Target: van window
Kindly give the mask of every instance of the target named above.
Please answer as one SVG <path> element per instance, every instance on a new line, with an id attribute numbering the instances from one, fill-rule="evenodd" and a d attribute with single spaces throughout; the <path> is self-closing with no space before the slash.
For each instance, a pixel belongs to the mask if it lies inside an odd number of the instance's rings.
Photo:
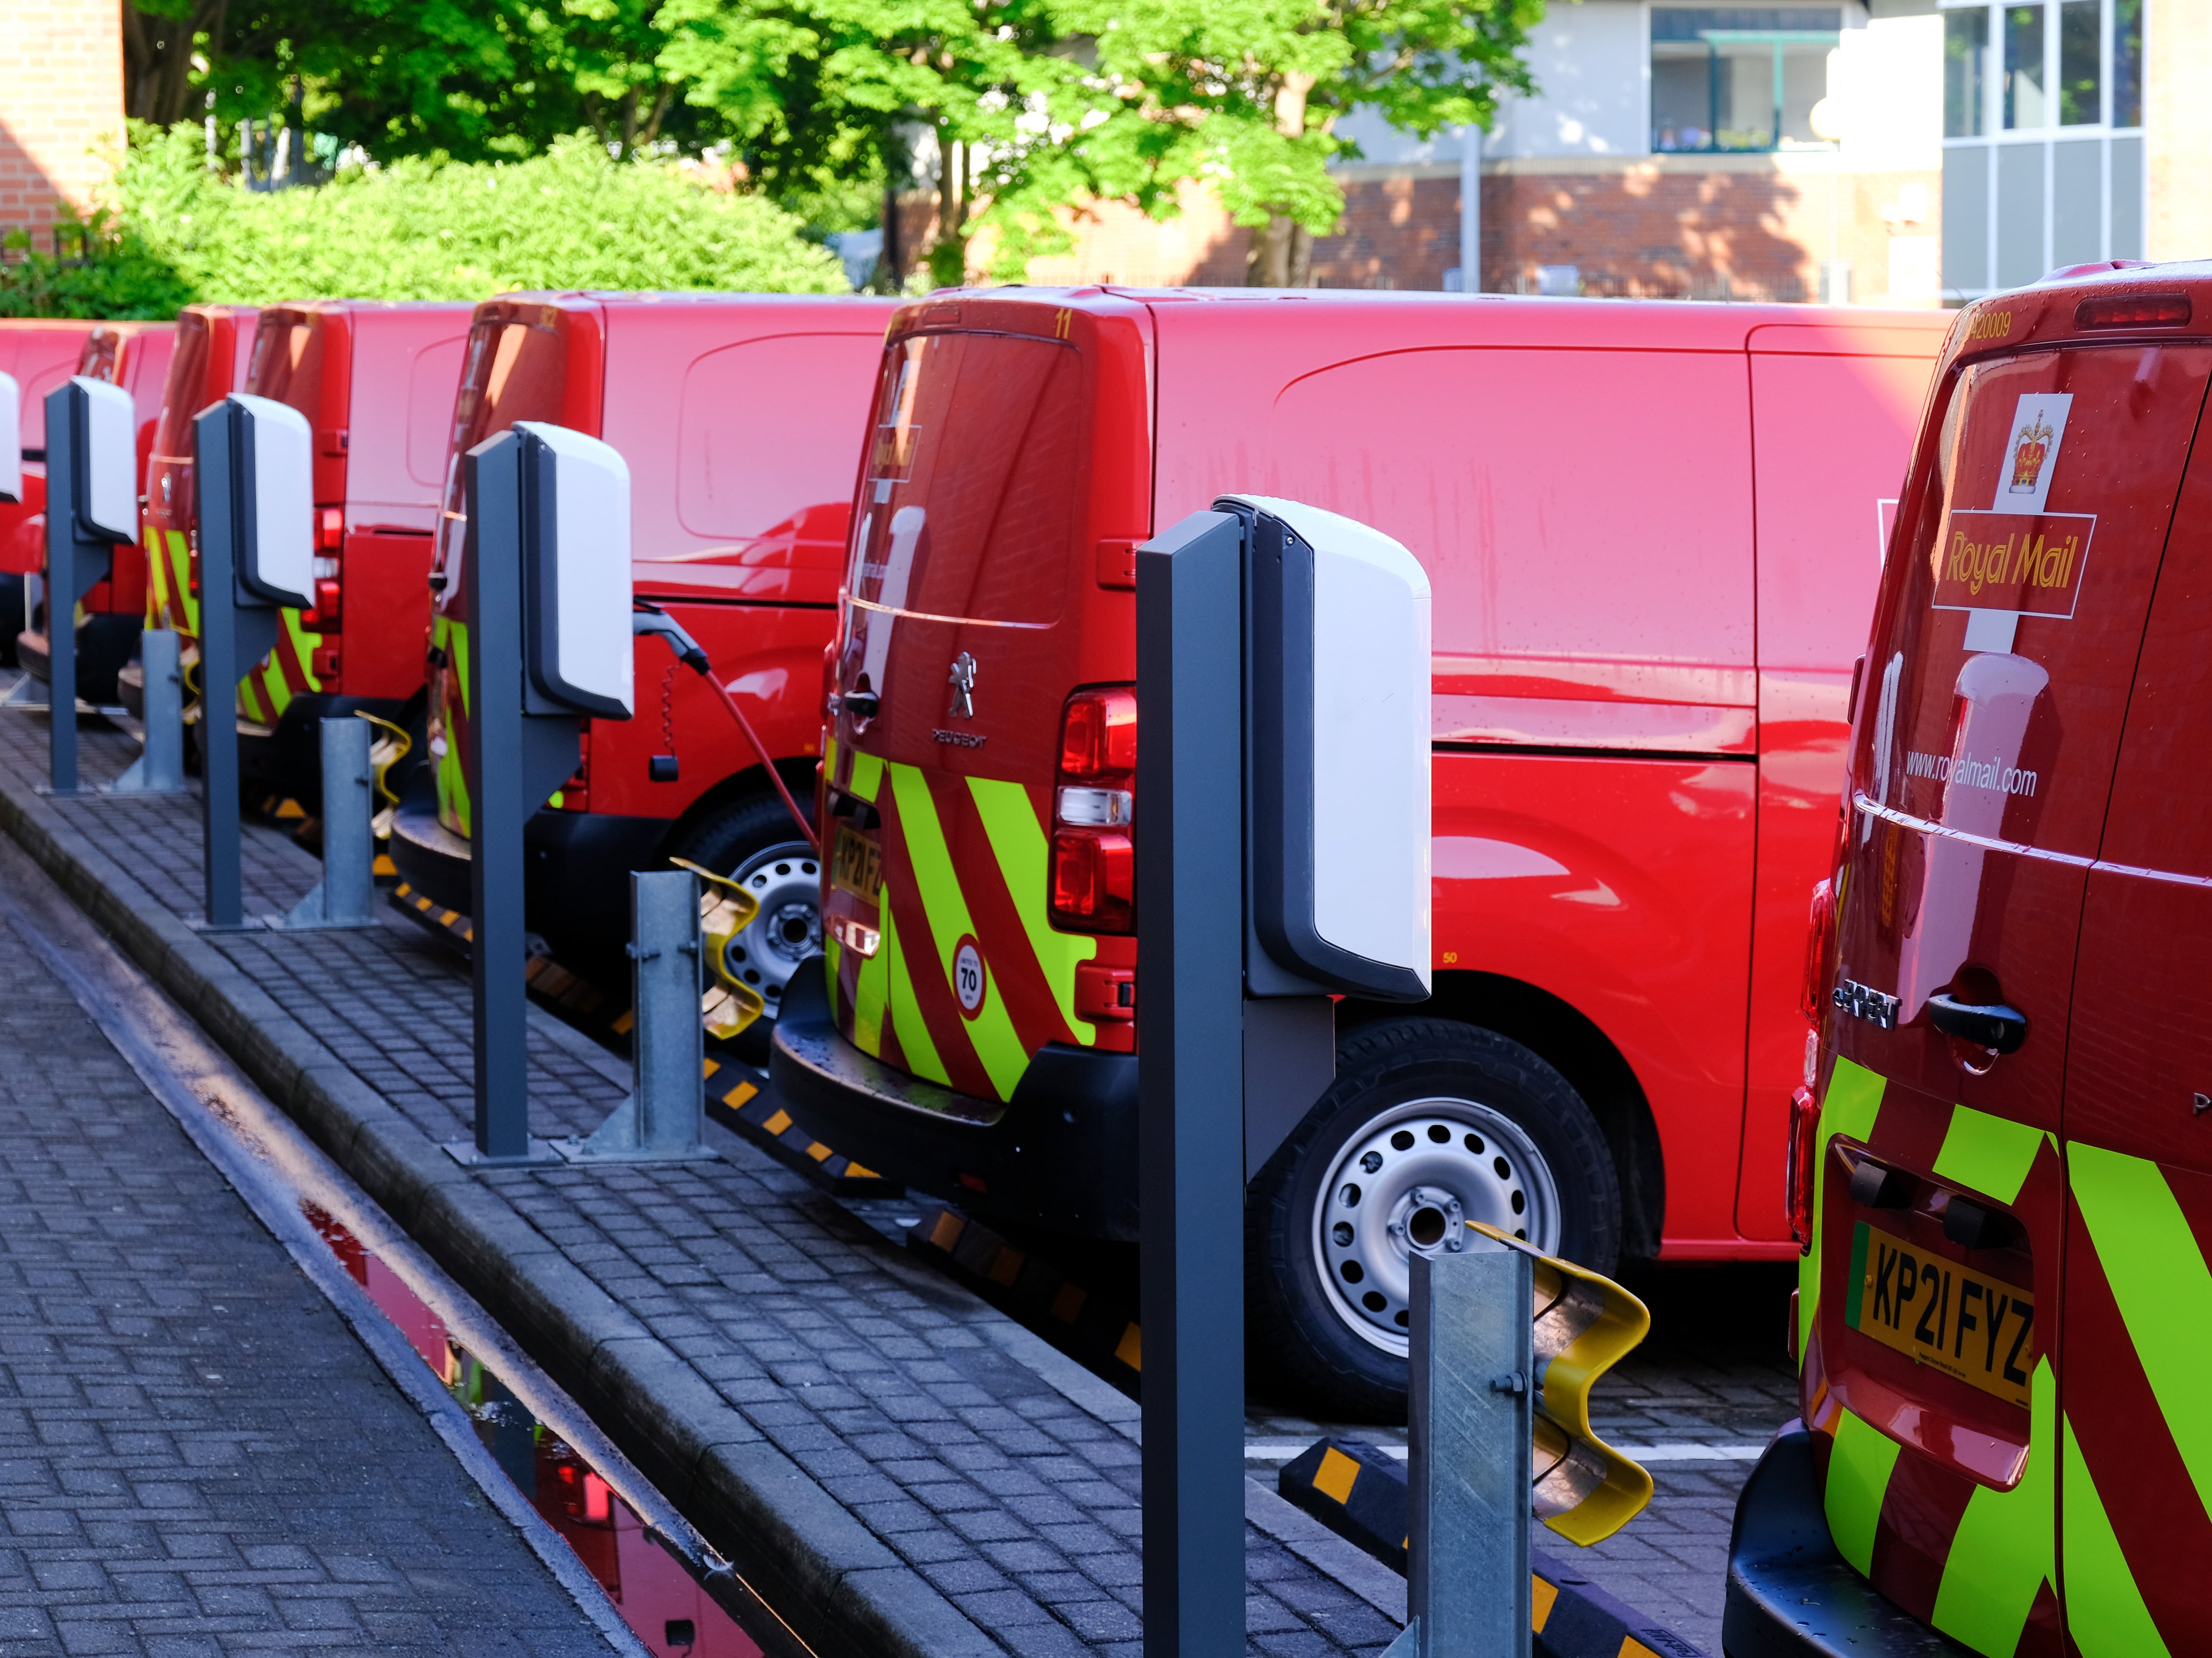
<path id="1" fill-rule="evenodd" d="M 1058 619 L 1066 596 L 1078 507 L 1087 494 L 1089 428 L 1081 356 L 1071 344 L 1022 336 L 942 332 L 908 338 L 885 354 L 848 586 L 854 598 L 898 611 L 994 623 L 1046 625 Z"/>
<path id="2" fill-rule="evenodd" d="M 2212 367 L 2212 352 L 2191 347 L 2118 346 L 2020 355 L 1969 367 L 1953 390 L 1938 439 L 1934 474 L 1919 499 L 1908 501 L 1898 547 L 1905 556 L 1864 670 L 1871 700 L 1853 775 L 1859 793 L 1917 822 L 1988 841 L 2086 859 L 2097 853 L 2127 698 L 2181 474 Z"/>
<path id="3" fill-rule="evenodd" d="M 1340 364 L 1285 387 L 1255 459 L 1270 492 L 1310 502 L 1371 525 L 1404 543 L 1427 570 L 1434 590 L 1432 649 L 1441 657 L 1551 659 L 1562 682 L 1574 680 L 1581 665 L 1647 662 L 1681 668 L 1748 670 L 1753 664 L 1753 526 L 1748 386 L 1741 354 L 1452 349 L 1397 352 Z"/>
<path id="4" fill-rule="evenodd" d="M 281 316 L 264 323 L 257 332 L 248 382 L 249 392 L 287 404 L 303 414 L 313 428 L 321 423 L 321 380 L 324 351 L 322 331 L 316 319 L 296 317 L 288 320 Z"/>
<path id="5" fill-rule="evenodd" d="M 686 372 L 680 403 L 677 504 L 679 524 L 695 535 L 735 541 L 758 537 L 811 506 L 845 503 L 853 489 L 854 452 L 847 444 L 860 436 L 861 387 L 882 348 L 879 334 L 785 336 L 733 344 L 702 355 Z M 848 442 L 823 440 L 843 428 Z"/>

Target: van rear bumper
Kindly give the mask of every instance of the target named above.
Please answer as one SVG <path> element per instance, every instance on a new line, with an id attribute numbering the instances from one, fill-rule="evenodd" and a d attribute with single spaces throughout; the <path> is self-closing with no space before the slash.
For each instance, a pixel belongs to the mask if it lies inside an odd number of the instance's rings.
<path id="1" fill-rule="evenodd" d="M 771 1045 L 771 1079 L 780 1103 L 813 1138 L 875 1172 L 986 1217 L 1065 1233 L 1127 1241 L 1137 1236 L 1137 1057 L 1054 1043 L 1039 1050 L 1004 1107 L 917 1079 L 860 1051 L 834 1028 L 820 957 L 801 964 L 785 990 Z"/>
<path id="2" fill-rule="evenodd" d="M 1740 1494 L 1731 1538 L 1723 1632 L 1724 1658 L 1973 1658 L 1969 1649 L 1917 1619 L 1883 1596 L 1844 1560 L 1834 1546 L 1825 1514 L 1820 1470 L 1813 1433 L 1792 1421 L 1771 1442 Z"/>
<path id="3" fill-rule="evenodd" d="M 669 820 L 540 809 L 525 822 L 526 925 L 550 938 L 618 944 L 630 937 L 629 872 L 657 867 Z M 472 908 L 469 843 L 438 823 L 431 774 L 426 768 L 395 815 L 389 847 L 400 878 L 441 908 L 468 914 Z"/>

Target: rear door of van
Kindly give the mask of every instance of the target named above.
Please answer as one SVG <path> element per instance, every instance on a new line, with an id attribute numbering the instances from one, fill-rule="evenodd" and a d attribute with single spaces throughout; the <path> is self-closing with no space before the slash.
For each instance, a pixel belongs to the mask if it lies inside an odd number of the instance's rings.
<path id="1" fill-rule="evenodd" d="M 1828 874 L 1847 742 L 1851 662 L 1863 651 L 1897 505 L 1948 318 L 1933 312 L 1923 318 L 1761 326 L 1750 334 L 1758 576 L 1759 797 L 1743 1150 L 1736 1207 L 1736 1227 L 1744 1237 L 1779 1242 L 1790 1236 L 1782 1195 L 1789 1097 L 1803 1073 L 1803 1025 L 1799 1015 L 1809 890 Z"/>
<path id="2" fill-rule="evenodd" d="M 464 841 L 470 834 L 470 782 L 465 771 L 468 684 L 468 614 L 463 557 L 466 523 L 464 459 L 468 450 L 524 420 L 551 422 L 597 437 L 601 425 L 605 361 L 604 309 L 595 301 L 574 296 L 531 297 L 487 301 L 477 307 L 469 332 L 453 409 L 453 424 L 444 464 L 443 500 L 432 556 L 431 679 L 428 744 L 435 781 L 438 822 Z"/>
<path id="3" fill-rule="evenodd" d="M 1815 1228 L 1801 1293 L 1808 1420 L 1833 1435 L 1824 1491 L 1830 1528 L 1841 1554 L 1893 1602 L 1986 1655 L 2060 1653 L 2055 1526 L 2063 1456 L 2058 1407 L 2087 1376 L 2063 1363 L 2058 1333 L 2067 1242 L 2065 1180 L 2057 1141 L 2085 884 L 2101 836 L 2136 656 L 2212 350 L 2093 340 L 1977 354 L 1940 391 L 1917 459 L 1863 673 L 1838 911 L 1832 1066 L 1822 1099 Z M 2043 301 L 2026 294 L 1983 303 L 1956 325 L 1966 341 L 2027 337 Z M 2024 1016 L 2024 1041 L 2007 1053 L 1936 1028 L 1973 1007 Z"/>
<path id="4" fill-rule="evenodd" d="M 468 307 L 356 307 L 350 314 L 354 346 L 345 446 L 348 457 L 342 524 L 319 523 L 320 553 L 337 562 L 336 614 L 326 614 L 319 588 L 319 639 L 309 663 L 320 689 L 402 703 L 423 684 L 428 616 L 428 574 L 459 373 L 471 318 Z"/>
<path id="5" fill-rule="evenodd" d="M 307 306 L 264 312 L 257 335 L 248 380 L 249 391 L 297 410 L 310 426 L 313 494 L 319 524 L 322 508 L 342 507 L 346 493 L 353 338 L 349 319 L 340 307 Z M 315 653 L 323 637 L 304 624 L 301 610 L 281 610 L 277 640 L 269 654 L 242 679 L 238 691 L 240 716 L 270 731 L 296 693 L 323 689 L 314 670 Z"/>
<path id="6" fill-rule="evenodd" d="M 2205 1407 L 2205 1377 L 2212 1372 L 2212 984 L 2203 958 L 2212 932 L 2212 773 L 2203 764 L 2212 705 L 2212 455 L 2201 422 L 2157 582 L 2128 710 L 2099 863 L 2089 873 L 2075 990 L 2063 1114 L 2069 1190 L 2062 1357 L 2066 1447 L 2061 1483 L 2063 1591 L 2069 1635 L 2089 1657 L 2198 1649 L 2212 1624 L 2211 1418 Z M 2178 456 L 2186 408 L 2168 409 L 2156 441 Z"/>
<path id="7" fill-rule="evenodd" d="M 841 704 L 825 852 L 833 862 L 824 919 L 838 1028 L 860 1050 L 996 1109 L 1047 1042 L 1097 1043 L 1097 1028 L 1076 1007 L 1077 968 L 1098 954 L 1100 938 L 1054 923 L 1048 850 L 1065 707 L 1079 685 L 1133 681 L 1133 590 L 1120 586 L 1128 546 L 1149 531 L 1149 442 L 1144 362 L 1149 331 L 1139 308 L 1108 301 L 1084 310 L 970 299 L 929 308 L 886 349 L 855 513 L 844 652 L 835 671 Z M 1100 562 L 1102 542 L 1119 546 L 1125 561 L 1110 571 Z"/>

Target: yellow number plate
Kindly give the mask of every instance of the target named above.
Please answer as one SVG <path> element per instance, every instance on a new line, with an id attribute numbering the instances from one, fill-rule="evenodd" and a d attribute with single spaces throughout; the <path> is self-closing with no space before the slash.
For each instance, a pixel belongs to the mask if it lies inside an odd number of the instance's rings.
<path id="1" fill-rule="evenodd" d="M 1969 1270 L 1954 1261 L 1927 1254 L 1912 1244 L 1863 1222 L 1855 1228 L 1845 1318 L 1849 1327 L 1916 1360 L 2024 1408 L 2030 1403 L 2029 1380 L 2038 1348 L 2033 1297 L 2016 1287 Z"/>
<path id="2" fill-rule="evenodd" d="M 833 865 L 833 885 L 872 902 L 876 902 L 881 884 L 881 854 L 879 846 L 853 830 L 841 826 L 837 833 Z"/>

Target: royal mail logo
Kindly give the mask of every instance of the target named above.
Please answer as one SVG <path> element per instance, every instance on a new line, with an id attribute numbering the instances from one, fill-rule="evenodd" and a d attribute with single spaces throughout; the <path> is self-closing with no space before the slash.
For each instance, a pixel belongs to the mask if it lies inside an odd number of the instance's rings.
<path id="1" fill-rule="evenodd" d="M 1933 608 L 1993 611 L 2060 618 L 2073 616 L 2095 521 L 2094 514 L 1957 511 L 1949 514 L 1937 552 Z"/>
<path id="2" fill-rule="evenodd" d="M 2041 513 L 2056 471 L 2072 400 L 2072 394 L 2022 394 L 2018 399 L 1991 510 Z"/>
<path id="3" fill-rule="evenodd" d="M 2036 494 L 2043 470 L 2050 454 L 2054 434 L 2048 424 L 2039 419 L 2014 443 L 2010 494 Z"/>

